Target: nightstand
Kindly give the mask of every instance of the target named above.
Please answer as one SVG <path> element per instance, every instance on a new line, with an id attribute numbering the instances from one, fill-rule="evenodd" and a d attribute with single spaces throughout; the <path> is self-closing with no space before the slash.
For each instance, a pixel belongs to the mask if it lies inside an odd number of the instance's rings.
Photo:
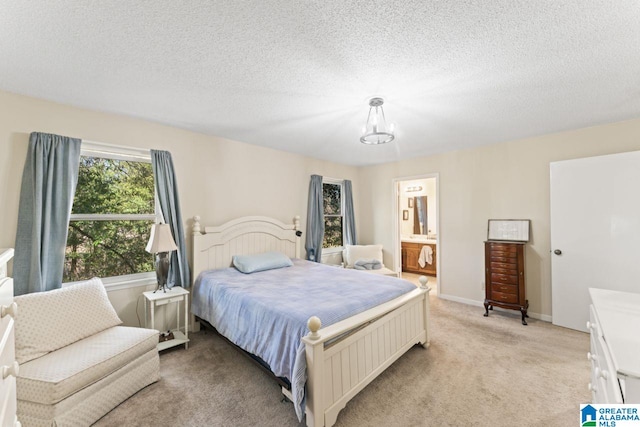
<path id="1" fill-rule="evenodd" d="M 189 292 L 181 287 L 174 287 L 164 292 L 160 289 L 154 293 L 153 291 L 144 292 L 145 304 L 145 327 L 155 329 L 155 311 L 156 307 L 166 305 L 172 303 L 177 303 L 176 318 L 176 328 L 172 331 L 174 338 L 166 341 L 159 342 L 157 347 L 159 351 L 175 346 L 184 344 L 186 350 L 188 347 L 188 300 Z M 183 303 L 184 315 L 184 334 L 180 329 L 180 307 Z"/>

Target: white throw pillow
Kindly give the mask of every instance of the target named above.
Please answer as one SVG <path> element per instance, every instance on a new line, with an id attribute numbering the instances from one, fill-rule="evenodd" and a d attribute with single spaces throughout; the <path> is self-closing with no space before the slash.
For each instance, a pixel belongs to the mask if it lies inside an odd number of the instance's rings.
<path id="1" fill-rule="evenodd" d="M 42 356 L 48 353 L 104 330 L 122 323 L 110 302 L 103 284 L 99 278 L 94 278 L 87 281 L 56 290 L 27 294 L 15 297 L 19 312 L 15 321 L 15 342 L 16 360 L 21 364 Z"/>
<path id="2" fill-rule="evenodd" d="M 345 248 L 343 252 L 343 261 L 347 268 L 353 268 L 356 261 L 363 259 L 374 259 L 380 261 L 383 265 L 382 245 L 345 245 Z"/>

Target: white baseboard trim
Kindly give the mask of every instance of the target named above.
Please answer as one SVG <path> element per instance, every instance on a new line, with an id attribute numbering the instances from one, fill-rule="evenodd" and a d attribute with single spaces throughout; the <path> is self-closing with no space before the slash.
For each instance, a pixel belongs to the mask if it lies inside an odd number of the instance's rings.
<path id="1" fill-rule="evenodd" d="M 459 297 L 440 293 L 439 298 L 447 300 L 461 303 L 469 305 L 478 306 L 483 307 L 483 302 Z"/>
<path id="2" fill-rule="evenodd" d="M 468 299 L 450 295 L 440 293 L 439 298 L 469 305 L 476 306 L 484 308 L 484 301 L 480 301 Z M 550 315 L 536 313 L 528 311 L 527 315 L 532 318 L 548 322 L 552 322 L 552 316 Z M 507 312 L 513 312 L 513 310 L 509 310 L 503 309 L 499 307 L 494 307 L 494 310 L 502 311 Z"/>

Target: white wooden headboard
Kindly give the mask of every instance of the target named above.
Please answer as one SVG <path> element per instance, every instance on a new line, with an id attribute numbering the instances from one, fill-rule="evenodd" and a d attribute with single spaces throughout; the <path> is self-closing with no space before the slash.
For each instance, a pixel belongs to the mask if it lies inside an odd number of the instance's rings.
<path id="1" fill-rule="evenodd" d="M 301 245 L 300 216 L 295 216 L 293 224 L 285 224 L 275 219 L 261 216 L 249 216 L 236 219 L 219 226 L 205 227 L 203 234 L 199 216 L 194 216 L 193 233 L 193 280 L 204 270 L 230 267 L 233 255 L 247 255 L 270 251 L 279 251 L 292 258 L 300 258 Z"/>

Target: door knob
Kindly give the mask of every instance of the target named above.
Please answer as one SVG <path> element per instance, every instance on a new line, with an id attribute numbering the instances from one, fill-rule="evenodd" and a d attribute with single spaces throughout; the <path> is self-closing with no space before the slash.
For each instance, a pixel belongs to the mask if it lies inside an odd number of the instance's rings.
<path id="1" fill-rule="evenodd" d="M 557 249 L 553 251 L 555 253 L 553 254 L 560 255 L 562 254 L 562 251 L 558 249 Z"/>

